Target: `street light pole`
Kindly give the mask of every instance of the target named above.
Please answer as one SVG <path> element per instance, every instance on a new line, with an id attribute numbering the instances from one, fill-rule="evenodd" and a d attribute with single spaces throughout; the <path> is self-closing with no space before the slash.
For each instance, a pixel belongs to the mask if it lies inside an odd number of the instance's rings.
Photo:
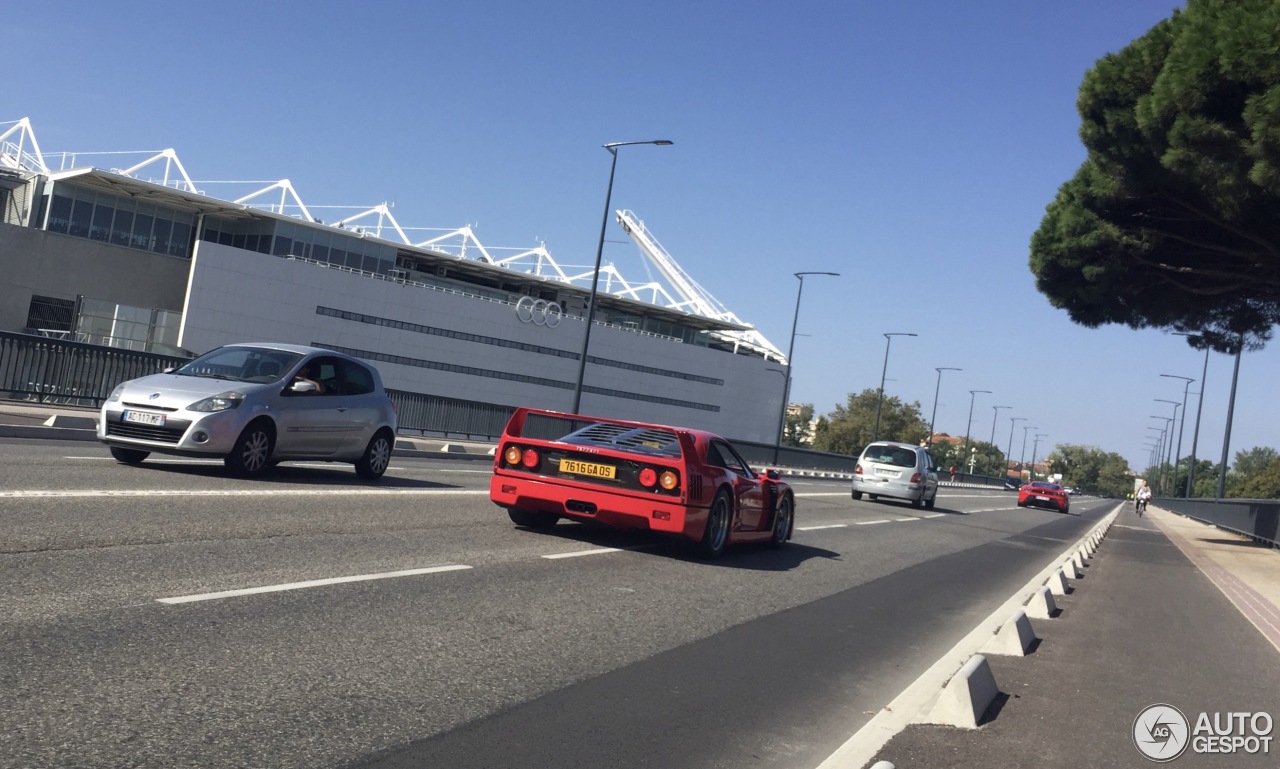
<path id="1" fill-rule="evenodd" d="M 996 426 L 999 410 L 1013 408 L 1009 406 L 993 406 L 993 426 L 991 436 L 989 443 L 998 453 L 998 449 L 994 443 Z"/>
<path id="2" fill-rule="evenodd" d="M 1161 452 L 1158 457 L 1159 467 L 1159 479 L 1161 495 L 1165 493 L 1164 473 L 1165 457 L 1165 449 L 1169 445 L 1166 441 L 1171 442 L 1171 436 L 1172 434 L 1171 425 L 1173 418 L 1156 415 L 1150 415 L 1150 418 L 1161 420 L 1165 422 L 1165 426 L 1162 430 L 1161 447 Z"/>
<path id="3" fill-rule="evenodd" d="M 1028 431 L 1034 429 L 1039 429 L 1038 426 L 1024 426 L 1024 440 L 1020 451 L 1019 468 L 1019 477 L 1021 480 L 1021 473 L 1024 468 L 1026 442 L 1027 442 Z M 1030 480 L 1030 474 L 1027 479 Z"/>
<path id="4" fill-rule="evenodd" d="M 1048 437 L 1048 434 L 1036 434 L 1033 446 L 1033 450 L 1031 468 L 1031 480 L 1034 480 L 1034 469 L 1036 461 L 1036 456 L 1038 449 L 1038 444 L 1041 437 Z"/>
<path id="5" fill-rule="evenodd" d="M 1010 431 L 1009 446 L 1005 461 L 1005 472 L 1004 474 L 1007 481 L 1008 474 L 1007 472 L 1011 457 L 1012 443 L 1014 434 L 1014 430 L 1017 421 L 1026 421 L 1027 418 L 1015 417 L 1010 418 L 1011 426 Z"/>
<path id="6" fill-rule="evenodd" d="M 796 302 L 793 315 L 793 321 L 787 355 L 782 404 L 780 410 L 773 462 L 778 465 L 780 448 L 783 438 L 786 411 L 788 404 L 792 365 L 792 358 L 797 328 L 799 310 L 805 275 L 816 275 L 839 276 L 839 273 L 830 272 L 803 271 L 794 273 L 799 282 Z"/>
<path id="7" fill-rule="evenodd" d="M 991 394 L 991 391 L 977 390 L 970 390 L 971 396 L 971 406 L 969 411 L 969 415 L 966 428 L 965 441 L 965 446 L 966 452 L 970 447 L 970 434 L 974 404 L 976 394 L 980 393 Z"/>
<path id="8" fill-rule="evenodd" d="M 646 144 L 665 146 L 674 144 L 669 140 L 648 140 L 610 143 L 602 146 L 612 155 L 611 165 L 603 218 L 595 261 L 584 332 L 581 348 L 578 372 L 573 397 L 572 413 L 579 413 L 589 346 L 589 342 L 595 311 L 599 277 L 606 231 L 610 212 L 612 188 L 615 176 L 617 157 L 617 147 Z"/>
<path id="9" fill-rule="evenodd" d="M 1217 491 L 1217 498 L 1222 499 L 1225 494 L 1225 486 L 1230 439 L 1232 427 L 1234 407 L 1240 364 L 1244 340 L 1242 335 L 1238 342 L 1236 352 L 1229 398 L 1229 405 L 1225 427 Z"/>
<path id="10" fill-rule="evenodd" d="M 1168 493 L 1171 496 L 1176 496 L 1176 488 L 1178 484 L 1176 458 L 1171 462 L 1171 473 L 1172 477 Z M 1153 399 L 1157 402 L 1162 402 L 1172 404 L 1174 408 L 1173 424 L 1177 424 L 1178 410 L 1182 404 L 1176 401 L 1165 399 Z M 1172 425 L 1171 424 L 1169 436 L 1169 444 L 1166 451 L 1167 456 L 1171 459 L 1173 458 L 1173 449 L 1174 445 Z"/>
<path id="11" fill-rule="evenodd" d="M 906 332 L 890 332 L 882 334 L 886 339 L 886 349 L 877 405 L 876 418 L 872 441 L 878 440 L 881 412 L 884 396 L 884 385 L 892 336 L 905 336 L 916 337 L 918 334 Z"/>
<path id="12" fill-rule="evenodd" d="M 1174 463 L 1176 467 L 1181 458 L 1181 448 L 1187 412 L 1187 400 L 1189 392 L 1189 387 L 1191 383 L 1195 382 L 1195 379 L 1177 375 L 1161 374 L 1161 377 L 1181 379 L 1185 381 L 1184 390 L 1184 398 L 1182 404 L 1182 418 L 1179 424 L 1178 440 Z M 1189 491 L 1185 494 L 1185 498 L 1189 498 Z M 1176 471 L 1175 473 L 1175 482 L 1176 480 Z"/>
<path id="13" fill-rule="evenodd" d="M 940 384 L 942 372 L 947 370 L 956 371 L 962 371 L 963 369 L 951 367 L 936 367 L 935 369 L 938 373 L 935 391 L 935 399 L 931 416 L 929 436 L 927 440 L 927 446 L 932 447 L 932 438 L 934 434 L 934 428 L 940 388 Z"/>

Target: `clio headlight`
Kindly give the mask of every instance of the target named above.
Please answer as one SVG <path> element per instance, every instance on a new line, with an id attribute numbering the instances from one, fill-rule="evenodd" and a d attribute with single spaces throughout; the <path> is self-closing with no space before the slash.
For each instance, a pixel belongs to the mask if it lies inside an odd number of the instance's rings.
<path id="1" fill-rule="evenodd" d="M 110 394 L 107 399 L 108 402 L 117 402 L 121 397 L 127 383 L 119 383 Z"/>
<path id="2" fill-rule="evenodd" d="M 198 401 L 188 406 L 188 410 L 199 412 L 217 412 L 237 408 L 244 402 L 244 394 L 233 391 L 228 391 Z"/>

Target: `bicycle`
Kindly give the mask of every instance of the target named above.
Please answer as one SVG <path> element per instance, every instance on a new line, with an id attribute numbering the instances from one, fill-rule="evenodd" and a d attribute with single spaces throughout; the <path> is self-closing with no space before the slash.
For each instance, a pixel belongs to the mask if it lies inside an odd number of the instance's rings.
<path id="1" fill-rule="evenodd" d="M 1146 508 L 1148 501 L 1147 499 L 1140 498 L 1135 500 L 1135 511 L 1138 517 L 1142 517 L 1143 513 Z"/>

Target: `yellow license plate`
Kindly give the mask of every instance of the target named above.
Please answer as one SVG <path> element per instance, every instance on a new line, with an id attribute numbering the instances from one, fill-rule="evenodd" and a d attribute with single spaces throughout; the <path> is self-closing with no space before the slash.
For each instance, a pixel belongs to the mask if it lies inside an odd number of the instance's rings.
<path id="1" fill-rule="evenodd" d="M 559 464 L 561 472 L 601 478 L 614 479 L 616 475 L 616 468 L 612 466 L 566 459 L 562 459 Z"/>

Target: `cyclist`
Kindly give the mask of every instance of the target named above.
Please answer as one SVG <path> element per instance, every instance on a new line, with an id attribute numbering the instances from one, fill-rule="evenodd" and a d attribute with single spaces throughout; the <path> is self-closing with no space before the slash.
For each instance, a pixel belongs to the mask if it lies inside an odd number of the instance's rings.
<path id="1" fill-rule="evenodd" d="M 1138 515 L 1141 516 L 1152 496 L 1152 491 L 1146 480 L 1143 480 L 1135 495 L 1135 509 Z"/>

